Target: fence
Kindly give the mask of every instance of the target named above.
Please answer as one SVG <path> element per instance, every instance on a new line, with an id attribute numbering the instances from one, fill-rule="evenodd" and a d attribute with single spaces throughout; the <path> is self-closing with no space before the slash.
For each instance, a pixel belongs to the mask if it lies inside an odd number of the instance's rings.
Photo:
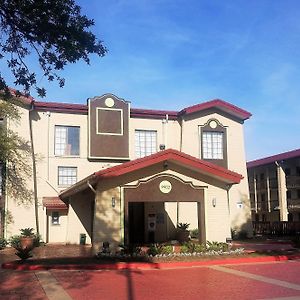
<path id="1" fill-rule="evenodd" d="M 254 221 L 256 222 L 252 222 L 254 235 L 259 234 L 264 235 L 268 235 L 285 236 L 300 235 L 300 222 L 277 221 L 275 222 L 258 222 Z"/>

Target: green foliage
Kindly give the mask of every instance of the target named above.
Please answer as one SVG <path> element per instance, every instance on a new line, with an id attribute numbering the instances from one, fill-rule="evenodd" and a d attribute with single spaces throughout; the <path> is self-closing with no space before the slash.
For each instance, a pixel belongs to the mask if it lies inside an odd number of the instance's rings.
<path id="1" fill-rule="evenodd" d="M 153 244 L 151 244 L 147 252 L 148 255 L 152 255 L 153 256 L 161 254 L 171 254 L 173 251 L 173 247 L 170 245 L 165 245 L 157 243 Z"/>
<path id="2" fill-rule="evenodd" d="M 22 228 L 24 229 L 20 229 L 21 235 L 21 236 L 26 237 L 34 237 L 34 229 L 32 228 Z"/>
<path id="3" fill-rule="evenodd" d="M 105 55 L 107 50 L 89 29 L 95 22 L 81 13 L 81 8 L 75 4 L 75 0 L 60 0 L 52 1 L 42 0 L 38 1 L 26 0 L 21 1 L 15 0 L 0 0 L 0 29 L 2 33 L 0 37 L 0 58 L 5 59 L 15 78 L 15 84 L 23 87 L 24 91 L 29 92 L 30 87 L 34 87 L 40 96 L 45 96 L 45 89 L 37 86 L 36 74 L 30 70 L 25 59 L 33 52 L 34 53 L 44 76 L 49 81 L 57 80 L 60 86 L 64 86 L 64 79 L 57 75 L 56 71 L 63 70 L 66 65 L 70 63 L 74 63 L 81 59 L 89 64 L 89 58 L 90 54 L 95 54 L 101 57 Z M 5 81 L 0 72 L 0 91 L 7 87 Z"/>
<path id="4" fill-rule="evenodd" d="M 6 239 L 4 238 L 0 238 L 0 250 L 4 249 L 6 247 L 8 243 Z"/>
<path id="5" fill-rule="evenodd" d="M 10 245 L 17 250 L 16 255 L 23 260 L 27 259 L 30 257 L 32 257 L 32 250 L 34 249 L 35 245 L 30 246 L 32 247 L 27 247 L 23 248 L 21 244 L 21 235 L 13 235 L 9 240 Z M 31 229 L 33 228 L 25 228 L 24 230 L 26 229 L 26 233 L 27 233 L 27 229 Z M 28 232 L 29 234 L 29 231 Z"/>
<path id="6" fill-rule="evenodd" d="M 39 234 L 34 234 L 33 236 L 34 240 L 33 243 L 34 247 L 39 247 L 41 244 L 41 235 Z"/>
<path id="7" fill-rule="evenodd" d="M 20 247 L 20 235 L 15 235 L 11 237 L 10 236 L 9 243 L 11 246 L 12 247 L 16 249 L 18 247 Z"/>
<path id="8" fill-rule="evenodd" d="M 140 255 L 142 252 L 142 248 L 136 245 L 132 244 L 128 245 L 120 245 L 121 250 L 120 252 L 121 254 L 130 255 Z"/>
<path id="9" fill-rule="evenodd" d="M 201 253 L 206 251 L 206 247 L 205 244 L 191 242 L 187 242 L 181 246 L 180 251 L 182 253 Z"/>
<path id="10" fill-rule="evenodd" d="M 244 240 L 248 238 L 248 232 L 245 230 L 243 230 L 231 229 L 232 239 L 235 240 Z"/>
<path id="11" fill-rule="evenodd" d="M 196 229 L 190 230 L 190 234 L 191 238 L 195 238 L 193 239 L 198 238 L 199 234 L 199 230 L 197 227 Z"/>
<path id="12" fill-rule="evenodd" d="M 207 248 L 210 252 L 211 250 L 216 251 L 228 251 L 228 249 L 229 247 L 227 243 L 219 242 L 215 241 L 209 242 L 211 241 L 207 241 L 206 246 L 207 244 Z"/>
<path id="13" fill-rule="evenodd" d="M 187 230 L 189 228 L 190 224 L 188 223 L 178 223 L 177 226 L 177 228 L 183 230 Z"/>
<path id="14" fill-rule="evenodd" d="M 29 142 L 19 136 L 7 127 L 5 124 L 0 125 L 0 160 L 3 164 L 2 173 L 3 183 L 5 186 L 5 192 L 19 204 L 21 203 L 27 205 L 32 202 L 32 190 L 28 186 L 28 179 L 32 175 L 32 170 L 30 162 L 31 153 L 31 149 Z M 10 122 L 18 122 L 20 116 L 17 107 L 12 103 L 5 101 L 0 101 L 0 117 L 9 118 Z"/>

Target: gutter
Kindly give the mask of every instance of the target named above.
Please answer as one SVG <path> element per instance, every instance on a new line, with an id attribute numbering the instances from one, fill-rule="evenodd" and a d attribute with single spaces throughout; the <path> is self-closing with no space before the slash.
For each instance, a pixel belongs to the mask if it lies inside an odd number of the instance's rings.
<path id="1" fill-rule="evenodd" d="M 96 192 L 92 185 L 93 183 L 94 185 L 97 181 L 97 177 L 94 172 L 93 174 L 83 179 L 72 186 L 64 190 L 58 195 L 61 200 L 65 199 L 78 192 L 80 192 L 87 189 L 87 188 L 91 189 L 94 193 Z"/>

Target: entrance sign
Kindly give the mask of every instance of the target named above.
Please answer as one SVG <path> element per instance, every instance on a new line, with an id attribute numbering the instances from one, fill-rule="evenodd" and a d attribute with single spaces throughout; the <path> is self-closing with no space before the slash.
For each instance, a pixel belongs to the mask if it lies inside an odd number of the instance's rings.
<path id="1" fill-rule="evenodd" d="M 170 182 L 166 180 L 164 180 L 160 182 L 159 187 L 159 188 L 161 192 L 166 194 L 170 192 L 172 190 L 172 186 Z"/>

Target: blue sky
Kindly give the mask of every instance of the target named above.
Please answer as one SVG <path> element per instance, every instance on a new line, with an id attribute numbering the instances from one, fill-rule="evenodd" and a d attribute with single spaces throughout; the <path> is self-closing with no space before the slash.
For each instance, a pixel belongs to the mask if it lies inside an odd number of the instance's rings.
<path id="1" fill-rule="evenodd" d="M 48 84 L 42 77 L 39 83 L 47 88 L 47 101 L 86 103 L 86 98 L 110 92 L 132 102 L 132 107 L 176 110 L 190 105 L 217 98 L 230 102 L 251 112 L 254 116 L 245 123 L 246 158 L 250 160 L 294 149 L 299 148 L 300 112 L 300 57 L 299 53 L 300 39 L 300 1 L 254 0 L 250 1 L 242 0 L 184 0 L 156 0 L 84 1 L 78 1 L 84 13 L 95 20 L 93 31 L 104 43 L 110 51 L 104 58 L 92 57 L 90 67 L 81 62 L 69 66 L 61 74 L 66 80 L 66 86 L 62 89 L 55 83 Z M 3 62 L 0 66 L 3 73 Z"/>

